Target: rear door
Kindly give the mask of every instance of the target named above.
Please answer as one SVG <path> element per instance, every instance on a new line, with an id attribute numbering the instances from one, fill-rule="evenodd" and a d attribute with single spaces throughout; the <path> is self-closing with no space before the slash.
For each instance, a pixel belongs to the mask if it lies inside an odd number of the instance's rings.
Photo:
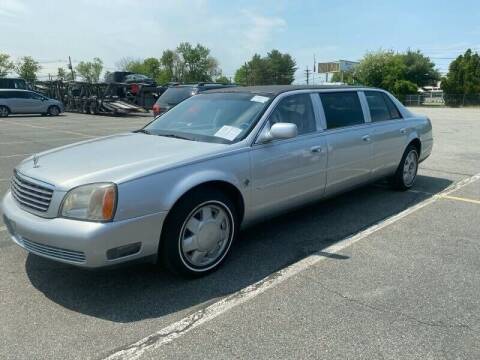
<path id="1" fill-rule="evenodd" d="M 379 177 L 388 175 L 394 172 L 400 162 L 406 143 L 408 130 L 405 122 L 396 106 L 390 99 L 386 93 L 379 91 L 363 91 L 368 105 L 372 128 L 373 157 L 372 162 L 373 167 L 372 172 L 372 177 Z"/>
<path id="2" fill-rule="evenodd" d="M 25 113 L 26 111 L 25 101 L 26 95 L 24 91 L 15 90 L 12 90 L 8 91 L 8 100 L 7 98 L 8 103 L 7 104 L 10 109 L 11 113 Z"/>
<path id="3" fill-rule="evenodd" d="M 285 122 L 297 124 L 298 136 L 292 139 L 276 140 L 263 144 L 254 144 L 251 153 L 252 175 L 252 190 L 254 210 L 258 214 L 276 212 L 321 197 L 324 192 L 326 177 L 326 142 L 322 131 L 317 126 L 316 112 L 312 103 L 312 94 L 306 92 L 297 94 L 288 95 L 279 101 L 269 118 L 263 131 L 267 131 L 275 122 Z"/>
<path id="4" fill-rule="evenodd" d="M 319 93 L 324 115 L 327 138 L 328 155 L 326 194 L 331 194 L 345 190 L 370 180 L 372 168 L 372 130 L 370 124 L 366 120 L 363 108 L 357 91 L 341 91 L 337 92 L 323 92 Z"/>

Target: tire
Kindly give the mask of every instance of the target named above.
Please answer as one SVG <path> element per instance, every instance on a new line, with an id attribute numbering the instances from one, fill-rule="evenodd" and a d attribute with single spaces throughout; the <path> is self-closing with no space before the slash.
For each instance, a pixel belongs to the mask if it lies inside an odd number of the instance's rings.
<path id="1" fill-rule="evenodd" d="M 4 106 L 0 106 L 0 117 L 7 117 L 10 113 L 10 111 L 8 107 Z"/>
<path id="2" fill-rule="evenodd" d="M 410 189 L 413 185 L 415 181 L 418 169 L 418 150 L 415 146 L 411 144 L 407 148 L 404 153 L 397 169 L 390 181 L 393 187 L 398 190 L 404 191 Z"/>
<path id="3" fill-rule="evenodd" d="M 48 114 L 52 116 L 58 116 L 60 113 L 60 108 L 59 110 L 58 106 L 50 106 L 48 109 Z"/>
<path id="4" fill-rule="evenodd" d="M 159 258 L 164 266 L 173 273 L 187 277 L 200 277 L 216 270 L 224 261 L 228 254 L 237 234 L 239 226 L 237 212 L 234 202 L 224 193 L 214 188 L 204 188 L 195 190 L 180 199 L 167 216 L 162 232 L 159 249 Z"/>

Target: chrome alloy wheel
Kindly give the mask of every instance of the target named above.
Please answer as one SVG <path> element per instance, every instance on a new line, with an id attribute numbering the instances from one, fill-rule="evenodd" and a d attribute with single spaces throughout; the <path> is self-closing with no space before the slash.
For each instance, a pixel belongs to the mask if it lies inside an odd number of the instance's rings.
<path id="1" fill-rule="evenodd" d="M 0 117 L 7 117 L 9 115 L 9 111 L 7 107 L 1 106 L 0 109 Z"/>
<path id="2" fill-rule="evenodd" d="M 179 244 L 182 260 L 186 266 L 195 270 L 207 270 L 220 262 L 227 253 L 233 238 L 233 218 L 231 212 L 223 203 L 216 201 L 211 201 L 199 205 L 187 216 L 182 226 L 180 234 Z"/>
<path id="3" fill-rule="evenodd" d="M 412 185 L 415 179 L 417 173 L 418 165 L 418 156 L 415 150 L 411 150 L 406 157 L 405 160 L 403 168 L 403 179 L 405 186 L 409 186 Z"/>

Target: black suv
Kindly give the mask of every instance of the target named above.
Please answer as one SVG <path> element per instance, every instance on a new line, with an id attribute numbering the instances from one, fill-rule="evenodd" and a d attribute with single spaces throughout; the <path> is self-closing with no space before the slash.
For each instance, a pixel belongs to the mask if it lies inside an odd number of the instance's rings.
<path id="1" fill-rule="evenodd" d="M 210 83 L 206 83 L 200 82 L 202 83 L 178 85 L 169 86 L 166 91 L 159 97 L 153 106 L 153 112 L 155 117 L 162 114 L 166 112 L 179 103 L 184 100 L 194 95 L 204 91 L 228 87 L 232 87 L 237 85 L 231 84 Z"/>

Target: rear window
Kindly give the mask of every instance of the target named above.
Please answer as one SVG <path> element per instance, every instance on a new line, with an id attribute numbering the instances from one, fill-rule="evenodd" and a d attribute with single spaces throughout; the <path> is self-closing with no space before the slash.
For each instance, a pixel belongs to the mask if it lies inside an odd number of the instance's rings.
<path id="1" fill-rule="evenodd" d="M 323 106 L 327 124 L 327 129 L 331 129 L 363 124 L 364 120 L 363 112 L 361 106 L 357 92 L 345 92 L 319 93 L 320 98 Z"/>
<path id="2" fill-rule="evenodd" d="M 196 87 L 184 86 L 179 87 L 173 87 L 169 88 L 161 95 L 157 101 L 157 103 L 162 104 L 175 105 L 188 98 L 195 94 Z"/>

